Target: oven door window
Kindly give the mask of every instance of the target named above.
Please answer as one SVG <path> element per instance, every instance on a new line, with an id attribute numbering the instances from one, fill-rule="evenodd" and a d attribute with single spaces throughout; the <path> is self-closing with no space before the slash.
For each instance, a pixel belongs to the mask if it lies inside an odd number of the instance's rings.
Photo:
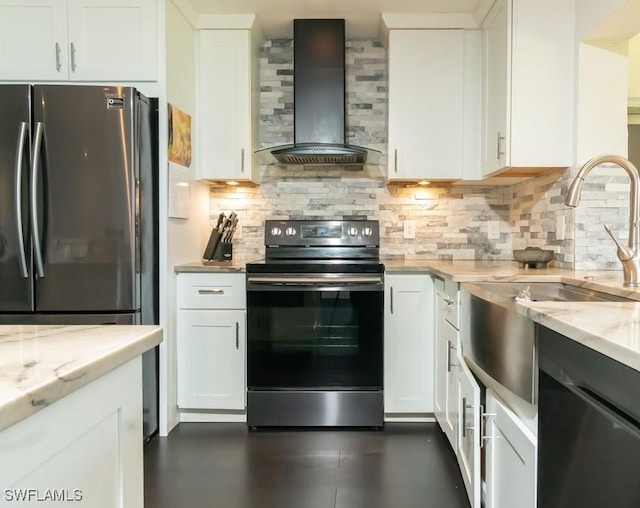
<path id="1" fill-rule="evenodd" d="M 383 291 L 355 291 L 345 290 L 325 291 L 289 290 L 283 291 L 248 291 L 248 325 L 247 329 L 248 345 L 248 360 L 247 369 L 249 389 L 351 389 L 355 388 L 378 389 L 382 387 L 383 359 Z"/>

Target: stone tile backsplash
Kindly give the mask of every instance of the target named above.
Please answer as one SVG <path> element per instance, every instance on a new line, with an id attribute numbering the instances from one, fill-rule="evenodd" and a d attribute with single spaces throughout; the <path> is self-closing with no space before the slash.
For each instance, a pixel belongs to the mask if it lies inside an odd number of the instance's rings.
<path id="1" fill-rule="evenodd" d="M 564 205 L 564 196 L 575 170 L 571 168 L 509 186 L 469 185 L 432 185 L 425 188 L 386 186 L 380 168 L 368 167 L 364 171 L 351 172 L 339 167 L 300 167 L 284 169 L 271 166 L 262 168 L 259 187 L 238 189 L 211 187 L 210 213 L 213 224 L 219 212 L 237 211 L 241 222 L 242 237 L 234 239 L 234 257 L 259 258 L 264 255 L 263 224 L 266 219 L 293 218 L 370 218 L 379 220 L 381 227 L 381 255 L 385 258 L 403 258 L 512 260 L 512 250 L 532 246 L 555 250 L 556 254 L 555 266 L 585 269 L 620 269 L 612 243 L 601 228 L 607 221 L 626 238 L 628 179 L 622 172 L 610 169 L 600 169 L 591 174 L 585 185 L 581 203 L 575 212 Z M 346 131 L 347 142 L 386 151 L 387 80 L 384 48 L 379 41 L 357 40 L 346 42 Z M 260 145 L 264 147 L 293 142 L 293 41 L 275 38 L 264 43 L 260 55 Z M 403 224 L 406 219 L 416 220 L 416 239 L 403 239 Z M 487 233 L 489 221 L 500 221 L 500 239 L 490 240 Z M 556 230 L 561 216 L 565 219 L 565 239 L 559 239 Z"/>

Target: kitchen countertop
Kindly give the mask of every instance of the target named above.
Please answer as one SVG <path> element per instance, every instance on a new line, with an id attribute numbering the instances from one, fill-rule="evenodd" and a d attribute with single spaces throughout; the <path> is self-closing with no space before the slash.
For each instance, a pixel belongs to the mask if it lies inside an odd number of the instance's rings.
<path id="1" fill-rule="evenodd" d="M 533 302 L 516 305 L 518 312 L 533 320 L 635 369 L 640 371 L 640 289 L 631 289 L 623 287 L 622 269 L 609 271 L 576 271 L 550 267 L 542 269 L 519 268 L 517 263 L 512 261 L 483 261 L 463 260 L 457 261 L 417 260 L 382 260 L 387 274 L 428 273 L 436 276 L 449 278 L 455 282 L 562 282 L 628 298 L 638 302 Z M 246 260 L 233 262 L 222 266 L 205 266 L 199 262 L 175 266 L 175 272 L 244 271 Z"/>
<path id="2" fill-rule="evenodd" d="M 177 273 L 209 273 L 244 272 L 246 263 L 255 260 L 253 259 L 234 259 L 229 261 L 198 261 L 182 264 L 174 265 L 174 271 Z"/>
<path id="3" fill-rule="evenodd" d="M 162 342 L 162 328 L 158 326 L 112 325 L 71 326 L 39 325 L 1 325 L 0 330 L 0 431 L 22 420 L 91 382 Z"/>
<path id="4" fill-rule="evenodd" d="M 640 302 L 527 302 L 517 304 L 516 308 L 519 313 L 534 321 L 623 364 L 640 372 Z"/>

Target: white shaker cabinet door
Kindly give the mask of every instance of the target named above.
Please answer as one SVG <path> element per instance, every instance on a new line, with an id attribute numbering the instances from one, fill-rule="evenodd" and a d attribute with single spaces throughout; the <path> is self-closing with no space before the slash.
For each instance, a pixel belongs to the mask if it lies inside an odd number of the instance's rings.
<path id="1" fill-rule="evenodd" d="M 391 30 L 389 34 L 388 63 L 389 74 L 388 165 L 388 180 L 419 179 L 456 179 L 462 177 L 463 149 L 464 30 Z"/>
<path id="2" fill-rule="evenodd" d="M 433 283 L 431 277 L 427 275 L 407 274 L 409 275 L 385 275 L 385 300 L 384 369 L 384 405 L 385 413 L 418 413 L 433 412 L 434 382 L 433 356 L 434 352 L 433 342 L 434 296 Z"/>
<path id="3" fill-rule="evenodd" d="M 508 142 L 508 106 L 510 98 L 510 84 L 509 73 L 510 69 L 509 8 L 508 0 L 497 0 L 485 21 L 484 36 L 484 94 L 485 106 L 482 153 L 483 163 L 483 174 L 487 175 L 507 165 L 509 147 Z"/>
<path id="4" fill-rule="evenodd" d="M 67 0 L 0 0 L 0 78 L 4 80 L 47 80 L 52 81 L 68 79 L 67 20 Z"/>
<path id="5" fill-rule="evenodd" d="M 245 410 L 245 397 L 246 313 L 238 310 L 228 311 L 180 310 L 178 314 L 178 407 L 185 409 L 204 409 Z"/>
<path id="6" fill-rule="evenodd" d="M 197 35 L 197 57 L 196 102 L 199 115 L 197 120 L 198 154 L 196 171 L 198 179 L 209 180 L 251 180 L 254 154 L 257 142 L 257 118 L 255 52 L 251 31 L 247 30 L 200 30 Z"/>
<path id="7" fill-rule="evenodd" d="M 537 439 L 512 411 L 490 390 L 486 391 L 486 410 L 487 414 L 486 435 L 486 508 L 536 508 L 537 462 Z"/>
<path id="8" fill-rule="evenodd" d="M 436 308 L 435 313 L 434 361 L 434 383 L 435 387 L 434 392 L 434 415 L 440 426 L 450 440 L 451 439 L 447 431 L 445 418 L 447 401 L 448 383 L 447 378 L 450 367 L 448 361 L 449 352 L 448 347 L 448 341 L 444 335 L 443 328 L 446 324 L 444 318 L 444 282 L 440 279 L 434 278 Z"/>
<path id="9" fill-rule="evenodd" d="M 156 0 L 69 0 L 68 21 L 69 53 L 69 79 L 76 81 L 153 81 L 157 79 L 157 19 Z"/>
<path id="10" fill-rule="evenodd" d="M 482 175 L 487 176 L 509 168 L 541 168 L 566 167 L 574 164 L 571 139 L 574 131 L 574 73 L 576 56 L 574 34 L 570 28 L 575 22 L 575 6 L 571 3 L 552 0 L 496 0 L 486 17 L 483 26 L 483 84 Z"/>
<path id="11" fill-rule="evenodd" d="M 474 377 L 463 360 L 459 359 L 458 378 L 459 383 L 458 428 L 458 451 L 457 456 L 461 472 L 465 485 L 471 508 L 481 508 L 480 438 L 480 424 L 482 408 L 480 402 L 480 388 Z"/>

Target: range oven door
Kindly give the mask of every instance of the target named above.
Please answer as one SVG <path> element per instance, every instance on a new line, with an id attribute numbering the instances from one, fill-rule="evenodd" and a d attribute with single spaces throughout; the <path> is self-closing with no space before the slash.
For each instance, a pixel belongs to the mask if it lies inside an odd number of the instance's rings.
<path id="1" fill-rule="evenodd" d="M 249 390 L 383 390 L 383 274 L 346 274 L 247 274 L 247 384 Z"/>

